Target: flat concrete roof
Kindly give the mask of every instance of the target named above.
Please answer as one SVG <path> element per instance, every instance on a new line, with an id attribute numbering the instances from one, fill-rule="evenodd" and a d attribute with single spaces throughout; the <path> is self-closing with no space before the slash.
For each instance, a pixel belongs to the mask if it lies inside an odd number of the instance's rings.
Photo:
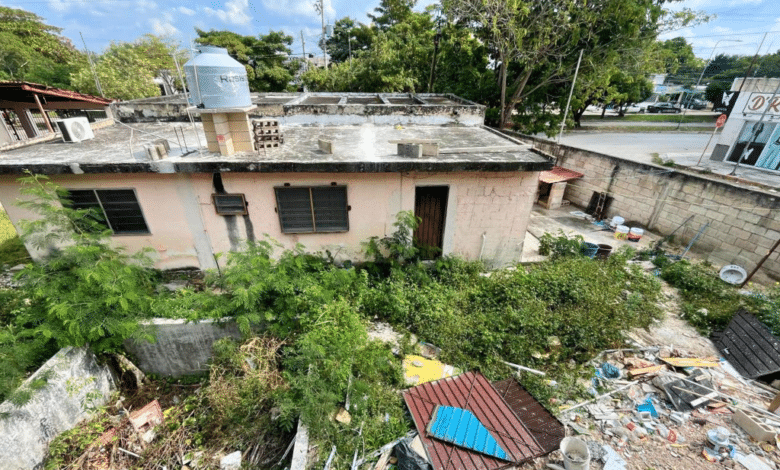
<path id="1" fill-rule="evenodd" d="M 127 173 L 148 172 L 152 173 L 253 172 L 386 172 L 415 171 L 449 172 L 456 171 L 541 171 L 551 169 L 553 165 L 547 158 L 531 150 L 530 146 L 486 127 L 466 126 L 397 126 L 366 124 L 346 126 L 281 126 L 285 141 L 280 147 L 227 156 L 207 151 L 202 126 L 196 122 L 196 130 L 188 123 L 142 123 L 129 125 L 119 123 L 95 132 L 95 138 L 77 143 L 67 143 L 57 140 L 0 152 L 0 174 L 20 174 L 27 170 L 40 174 Z M 397 156 L 397 145 L 390 142 L 413 139 L 435 140 L 440 143 L 439 156 L 405 157 Z M 171 148 L 166 159 L 151 160 L 144 146 L 160 138 L 168 139 Z M 333 141 L 333 154 L 327 154 L 319 150 L 318 139 Z M 197 141 L 203 147 L 197 150 Z"/>

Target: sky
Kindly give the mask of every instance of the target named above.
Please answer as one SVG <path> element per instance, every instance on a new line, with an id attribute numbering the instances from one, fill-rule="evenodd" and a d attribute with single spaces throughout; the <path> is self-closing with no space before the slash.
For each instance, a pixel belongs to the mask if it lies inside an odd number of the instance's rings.
<path id="1" fill-rule="evenodd" d="M 63 28 L 62 34 L 71 40 L 79 49 L 84 49 L 81 34 L 88 49 L 99 53 L 112 41 L 131 41 L 146 33 L 172 36 L 185 46 L 196 36 L 195 28 L 233 31 L 245 35 L 265 34 L 272 30 L 281 30 L 295 38 L 293 53 L 302 53 L 301 31 L 306 45 L 306 53 L 318 52 L 316 45 L 321 29 L 321 19 L 313 5 L 316 0 L 90 0 L 0 0 L 0 5 L 32 11 L 43 18 L 47 24 Z M 671 4 L 672 8 L 686 7 L 716 15 L 715 19 L 706 24 L 665 34 L 661 39 L 683 36 L 692 44 L 696 55 L 706 60 L 717 46 L 715 53 L 753 55 L 757 50 L 765 32 L 769 32 L 761 48 L 761 54 L 780 50 L 780 6 L 777 0 L 685 0 Z M 325 23 L 334 23 L 337 19 L 348 16 L 366 23 L 370 21 L 366 15 L 379 4 L 379 0 L 325 0 Z M 421 9 L 436 0 L 420 0 L 416 9 Z"/>

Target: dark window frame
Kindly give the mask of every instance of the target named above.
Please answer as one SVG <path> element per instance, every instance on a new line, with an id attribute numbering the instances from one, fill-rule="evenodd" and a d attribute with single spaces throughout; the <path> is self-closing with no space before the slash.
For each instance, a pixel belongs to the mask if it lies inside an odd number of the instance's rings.
<path id="1" fill-rule="evenodd" d="M 348 202 L 348 191 L 346 185 L 331 185 L 299 186 L 279 186 L 274 188 L 276 203 L 276 211 L 278 216 L 281 232 L 287 234 L 328 233 L 344 233 L 350 231 L 349 214 L 351 207 Z M 336 228 L 328 228 L 322 229 L 317 227 L 315 200 L 314 194 L 316 190 L 337 190 L 343 190 L 344 205 L 343 210 L 343 218 L 344 225 Z M 304 190 L 308 190 L 308 209 L 311 219 L 311 228 L 294 228 L 286 227 L 284 217 L 283 211 L 281 207 L 285 203 L 280 203 L 280 193 L 292 190 L 299 191 Z"/>
<path id="2" fill-rule="evenodd" d="M 149 225 L 146 220 L 143 209 L 139 201 L 135 188 L 66 188 L 68 194 L 75 191 L 91 191 L 94 197 L 97 202 L 97 206 L 92 206 L 99 210 L 103 217 L 101 223 L 105 223 L 107 228 L 111 230 L 114 236 L 150 235 Z M 111 221 L 112 217 L 109 217 L 105 207 L 110 201 L 103 201 L 100 197 L 100 192 L 113 192 L 116 191 L 132 191 L 134 202 L 137 207 L 139 215 L 146 230 L 117 230 L 114 226 L 118 222 L 115 218 L 113 223 Z M 65 200 L 70 200 L 67 196 Z"/>
<path id="3" fill-rule="evenodd" d="M 215 210 L 218 215 L 248 215 L 248 211 L 246 199 L 244 193 L 226 193 L 218 194 L 214 193 L 216 194 L 212 194 L 212 200 Z M 218 199 L 223 198 L 232 197 L 241 197 L 242 210 L 227 210 L 221 209 L 219 204 Z"/>

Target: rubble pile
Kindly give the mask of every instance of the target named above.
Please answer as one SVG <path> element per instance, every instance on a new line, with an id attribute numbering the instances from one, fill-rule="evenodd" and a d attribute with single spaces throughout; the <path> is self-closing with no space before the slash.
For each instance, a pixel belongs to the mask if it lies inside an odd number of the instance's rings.
<path id="1" fill-rule="evenodd" d="M 780 417 L 773 412 L 780 400 L 770 404 L 779 392 L 761 383 L 743 378 L 728 362 L 712 357 L 699 358 L 687 356 L 686 352 L 669 348 L 650 347 L 604 352 L 593 361 L 594 375 L 588 390 L 596 397 L 583 403 L 569 403 L 561 407 L 561 419 L 570 432 L 589 445 L 593 469 L 666 469 L 699 468 L 707 462 L 717 463 L 728 468 L 746 468 L 750 470 L 780 469 L 779 439 Z M 556 451 L 549 456 L 549 462 L 565 460 L 565 456 Z M 545 462 L 538 460 L 534 466 L 540 468 Z"/>

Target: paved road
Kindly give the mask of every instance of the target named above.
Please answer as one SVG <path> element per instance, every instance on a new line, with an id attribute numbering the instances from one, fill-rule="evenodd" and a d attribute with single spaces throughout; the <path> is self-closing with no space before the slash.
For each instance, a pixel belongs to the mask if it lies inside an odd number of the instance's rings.
<path id="1" fill-rule="evenodd" d="M 664 160 L 670 159 L 680 166 L 696 167 L 711 134 L 706 132 L 697 133 L 685 132 L 651 132 L 631 133 L 627 132 L 611 133 L 591 132 L 593 133 L 571 133 L 563 136 L 561 143 L 567 145 L 645 163 L 652 163 L 653 154 L 657 153 Z M 740 166 L 736 173 L 737 179 L 729 180 L 738 185 L 740 179 L 762 184 L 775 188 L 780 188 L 780 174 L 744 166 Z M 732 163 L 714 162 L 709 159 L 717 138 L 710 145 L 698 166 L 699 170 L 706 170 L 722 175 L 729 175 L 735 167 Z"/>
<path id="2" fill-rule="evenodd" d="M 563 136 L 561 143 L 567 145 L 648 163 L 652 162 L 652 157 L 654 153 L 661 155 L 669 153 L 696 153 L 701 154 L 710 136 L 710 133 L 650 132 L 634 133 L 620 132 L 618 133 L 571 133 Z M 711 152 L 715 142 L 710 144 L 708 152 Z M 709 155 L 705 155 L 706 160 Z"/>

